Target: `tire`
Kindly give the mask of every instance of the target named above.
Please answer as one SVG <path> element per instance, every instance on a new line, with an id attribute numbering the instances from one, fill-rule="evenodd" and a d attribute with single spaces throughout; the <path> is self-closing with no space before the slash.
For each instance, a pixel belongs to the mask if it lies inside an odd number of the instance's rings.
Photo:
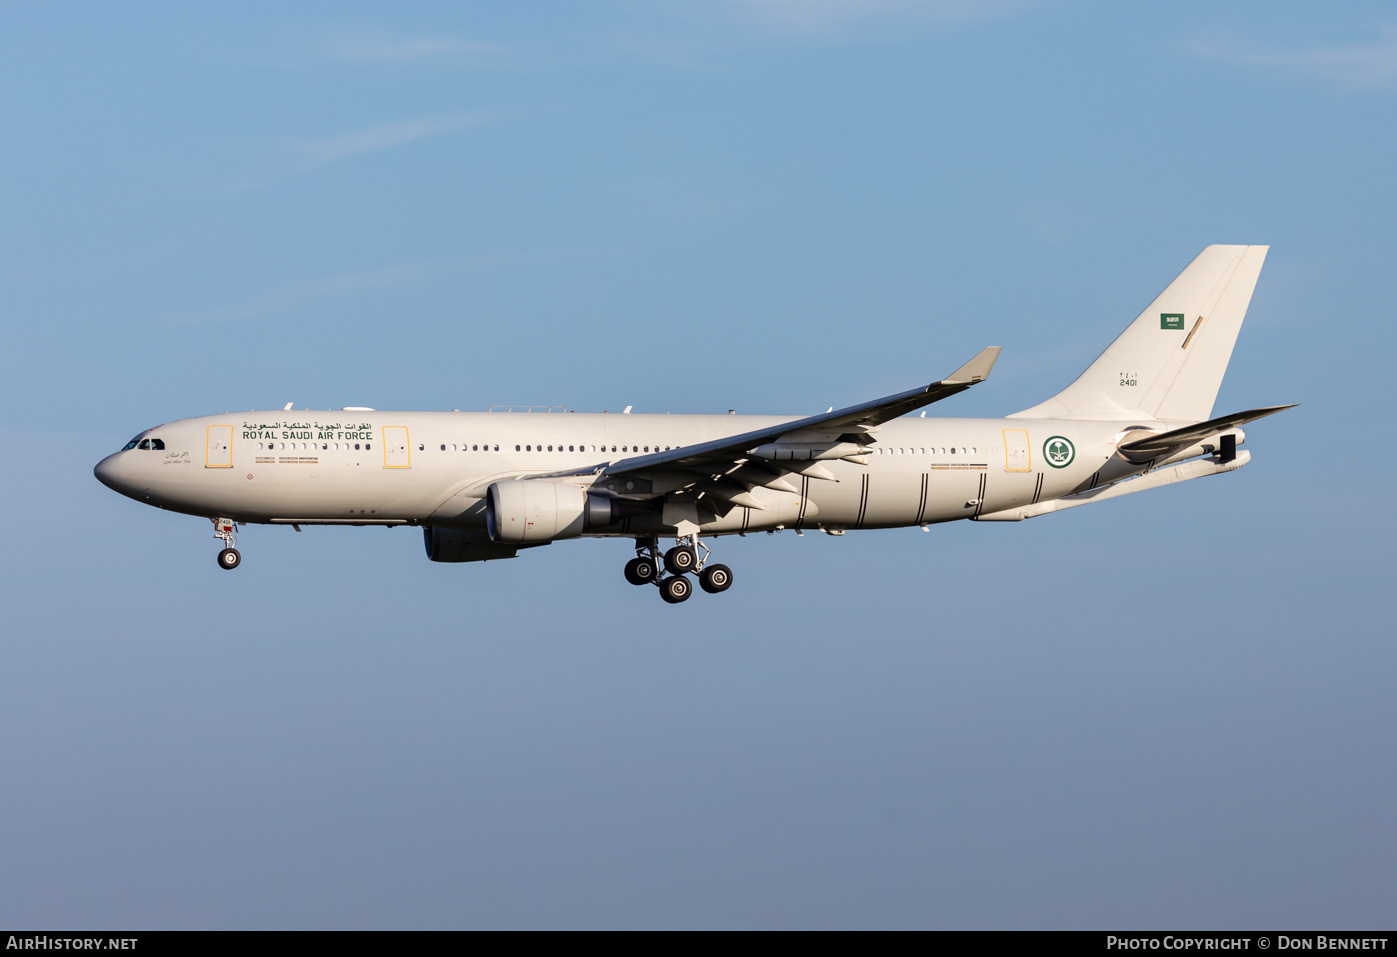
<path id="1" fill-rule="evenodd" d="M 681 576 L 694 570 L 697 563 L 697 553 L 693 546 L 681 545 L 668 550 L 664 557 L 664 563 L 666 568 L 672 575 Z"/>
<path id="2" fill-rule="evenodd" d="M 692 585 L 688 578 L 681 575 L 668 578 L 662 581 L 660 586 L 661 596 L 666 603 L 676 604 L 687 600 L 692 594 Z"/>
<path id="3" fill-rule="evenodd" d="M 658 574 L 654 561 L 648 558 L 638 557 L 626 563 L 624 573 L 626 580 L 633 585 L 644 585 L 653 583 Z"/>
<path id="4" fill-rule="evenodd" d="M 712 594 L 717 594 L 727 590 L 732 582 L 732 573 L 728 566 L 721 564 L 707 565 L 699 576 L 700 587 L 706 592 Z"/>
<path id="5" fill-rule="evenodd" d="M 240 554 L 235 548 L 226 548 L 218 553 L 217 559 L 220 567 L 229 570 L 236 568 L 240 564 L 241 558 Z"/>

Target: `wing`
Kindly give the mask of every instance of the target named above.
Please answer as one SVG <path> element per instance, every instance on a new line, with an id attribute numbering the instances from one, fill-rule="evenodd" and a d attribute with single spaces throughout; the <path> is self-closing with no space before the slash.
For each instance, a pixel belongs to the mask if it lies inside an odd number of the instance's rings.
<path id="1" fill-rule="evenodd" d="M 832 480 L 834 476 L 819 464 L 820 460 L 845 459 L 866 462 L 867 442 L 882 423 L 970 388 L 987 378 L 1002 348 L 989 346 L 946 378 L 919 388 L 837 410 L 665 452 L 626 458 L 599 466 L 557 475 L 598 475 L 594 488 L 605 491 L 603 478 L 647 472 L 650 477 L 635 493 L 615 497 L 644 499 L 687 490 L 707 501 L 706 506 L 722 512 L 733 506 L 764 507 L 749 493 L 757 485 L 793 493 L 797 489 L 781 477 L 793 472 L 815 478 Z"/>
<path id="2" fill-rule="evenodd" d="M 1235 413 L 1122 444 L 1118 450 L 1131 458 L 1156 458 L 1193 445 L 1205 439 L 1246 423 L 1292 408 L 1295 404 L 1267 407 Z"/>

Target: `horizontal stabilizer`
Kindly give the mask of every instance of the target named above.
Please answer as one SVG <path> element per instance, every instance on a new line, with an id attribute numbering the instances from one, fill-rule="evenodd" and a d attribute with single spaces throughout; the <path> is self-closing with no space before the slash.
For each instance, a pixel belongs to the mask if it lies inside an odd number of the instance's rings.
<path id="1" fill-rule="evenodd" d="M 1134 457 L 1155 453 L 1165 453 L 1190 446 L 1222 432 L 1296 406 L 1297 403 L 1279 406 L 1260 408 L 1232 414 L 1129 442 L 1119 446 L 1119 452 Z"/>
<path id="2" fill-rule="evenodd" d="M 1004 521 L 1015 522 L 1049 513 L 1115 498 L 1201 477 L 1234 471 L 1250 462 L 1250 452 L 1242 450 L 1230 461 L 1222 461 L 1216 456 L 1193 460 L 1170 467 L 1149 472 L 1142 476 L 1036 504 L 978 515 L 970 520 L 983 522 Z"/>

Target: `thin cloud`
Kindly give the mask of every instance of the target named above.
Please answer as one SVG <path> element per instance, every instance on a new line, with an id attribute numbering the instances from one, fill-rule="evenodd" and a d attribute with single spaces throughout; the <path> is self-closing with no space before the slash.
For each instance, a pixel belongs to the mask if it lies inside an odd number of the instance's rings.
<path id="1" fill-rule="evenodd" d="M 1286 49 L 1271 47 L 1233 38 L 1195 38 L 1189 42 L 1189 48 L 1195 55 L 1220 62 L 1246 66 L 1258 66 L 1302 72 L 1321 79 L 1359 87 L 1389 86 L 1397 82 L 1397 25 L 1378 26 L 1379 39 L 1375 42 L 1347 46 L 1309 49 Z"/>
<path id="2" fill-rule="evenodd" d="M 306 170 L 316 169 L 352 157 L 394 149 L 413 142 L 484 124 L 487 118 L 483 113 L 465 113 L 447 116 L 429 117 L 378 125 L 360 130 L 328 137 L 294 141 L 290 144 L 301 160 L 301 167 Z"/>
<path id="3" fill-rule="evenodd" d="M 346 62 L 367 65 L 394 65 L 425 62 L 446 63 L 453 65 L 486 65 L 498 59 L 503 52 L 498 45 L 452 36 L 405 36 L 380 32 L 360 31 L 337 33 L 325 38 L 322 49 L 332 57 Z"/>
<path id="4" fill-rule="evenodd" d="M 719 0 L 719 5 L 727 8 L 739 18 L 754 23 L 804 34 L 817 34 L 858 23 L 890 21 L 933 23 L 954 23 L 1002 18 L 1017 15 L 1044 4 L 1048 0 Z"/>

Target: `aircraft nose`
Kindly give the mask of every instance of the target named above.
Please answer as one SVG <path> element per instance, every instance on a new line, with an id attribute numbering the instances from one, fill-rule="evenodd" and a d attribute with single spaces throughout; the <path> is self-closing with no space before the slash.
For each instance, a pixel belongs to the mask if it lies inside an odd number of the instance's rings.
<path id="1" fill-rule="evenodd" d="M 117 461 L 120 453 L 107 456 L 94 467 L 94 476 L 106 486 L 121 493 L 125 492 L 120 476 L 120 471 Z"/>

